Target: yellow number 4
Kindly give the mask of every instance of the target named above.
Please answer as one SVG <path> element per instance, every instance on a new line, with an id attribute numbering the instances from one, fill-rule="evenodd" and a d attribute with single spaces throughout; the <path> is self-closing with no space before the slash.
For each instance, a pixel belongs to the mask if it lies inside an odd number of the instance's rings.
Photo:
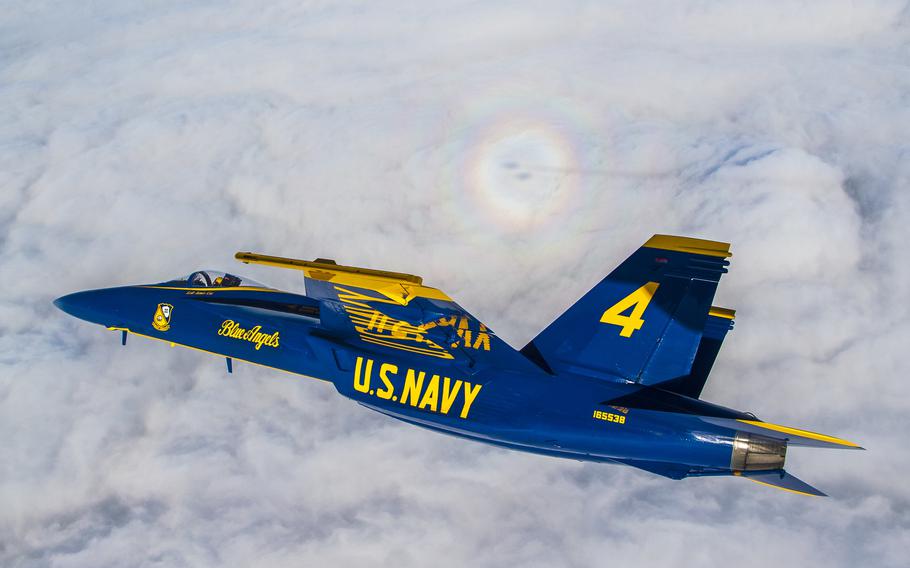
<path id="1" fill-rule="evenodd" d="M 635 330 L 640 330 L 644 322 L 642 316 L 658 288 L 659 283 L 653 282 L 648 282 L 605 311 L 601 317 L 600 322 L 621 327 L 620 336 L 629 338 Z M 632 308 L 631 315 L 621 315 L 626 311 Z"/>

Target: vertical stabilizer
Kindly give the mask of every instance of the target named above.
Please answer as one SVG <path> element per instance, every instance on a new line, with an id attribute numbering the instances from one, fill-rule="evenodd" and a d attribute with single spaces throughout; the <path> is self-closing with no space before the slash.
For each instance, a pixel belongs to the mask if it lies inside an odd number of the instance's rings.
<path id="1" fill-rule="evenodd" d="M 609 379 L 651 384 L 683 378 L 690 374 L 703 334 L 719 279 L 726 270 L 730 244 L 691 238 L 655 235 L 536 337 L 522 351 L 557 372 L 569 372 Z"/>

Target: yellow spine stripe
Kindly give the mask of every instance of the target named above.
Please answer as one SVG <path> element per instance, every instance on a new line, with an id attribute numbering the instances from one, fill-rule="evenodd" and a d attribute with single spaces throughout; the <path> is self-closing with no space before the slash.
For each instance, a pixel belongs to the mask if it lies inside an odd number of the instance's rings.
<path id="1" fill-rule="evenodd" d="M 745 420 L 739 420 L 739 421 L 750 425 L 775 431 L 835 444 L 857 448 L 861 447 L 856 444 L 843 439 L 825 435 L 813 432 L 759 421 Z"/>
<path id="2" fill-rule="evenodd" d="M 730 246 L 729 243 L 685 237 L 666 235 L 653 235 L 643 246 L 645 247 L 704 255 L 724 258 L 732 256 L 729 250 Z"/>
<path id="3" fill-rule="evenodd" d="M 726 319 L 735 319 L 735 310 L 726 308 L 716 307 L 712 306 L 709 310 L 709 316 L 718 317 Z"/>
<path id="4" fill-rule="evenodd" d="M 107 330 L 120 331 L 126 331 L 130 334 L 167 343 L 172 347 L 178 346 L 220 357 L 230 358 L 237 361 L 240 361 L 266 368 L 280 371 L 298 376 L 306 376 L 326 382 L 331 382 L 329 380 L 302 374 L 280 368 L 267 365 L 253 361 L 210 351 L 203 349 L 175 342 L 165 339 L 147 335 L 132 331 L 128 328 L 118 327 L 108 327 Z"/>

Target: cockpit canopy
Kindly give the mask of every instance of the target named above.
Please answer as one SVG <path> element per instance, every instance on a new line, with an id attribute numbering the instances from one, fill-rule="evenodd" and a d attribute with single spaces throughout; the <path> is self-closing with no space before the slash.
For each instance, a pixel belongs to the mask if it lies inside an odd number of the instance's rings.
<path id="1" fill-rule="evenodd" d="M 267 288 L 267 286 L 251 279 L 220 271 L 207 269 L 196 271 L 184 278 L 178 279 L 185 282 L 188 286 L 204 288 L 225 287 L 239 287 L 237 286 Z"/>

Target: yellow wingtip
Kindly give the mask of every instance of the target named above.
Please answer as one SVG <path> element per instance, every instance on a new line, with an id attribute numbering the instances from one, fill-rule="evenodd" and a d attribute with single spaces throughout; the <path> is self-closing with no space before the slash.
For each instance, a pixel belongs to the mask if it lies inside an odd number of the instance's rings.
<path id="1" fill-rule="evenodd" d="M 651 237 L 643 246 L 652 248 L 697 254 L 724 258 L 732 256 L 729 243 L 687 237 L 657 234 Z"/>

